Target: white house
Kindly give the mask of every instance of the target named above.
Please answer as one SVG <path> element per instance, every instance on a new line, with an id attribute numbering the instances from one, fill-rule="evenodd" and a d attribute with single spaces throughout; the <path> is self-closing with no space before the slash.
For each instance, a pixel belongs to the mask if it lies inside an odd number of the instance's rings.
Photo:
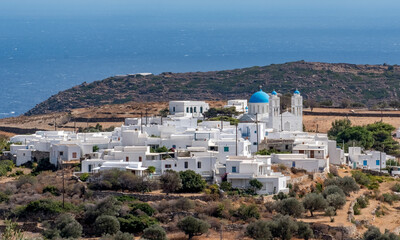
<path id="1" fill-rule="evenodd" d="M 203 101 L 170 101 L 169 104 L 169 110 L 170 114 L 197 117 L 203 117 L 203 113 L 209 110 L 209 104 Z"/>
<path id="2" fill-rule="evenodd" d="M 364 153 L 361 152 L 361 147 L 349 147 L 349 163 L 352 168 L 360 168 L 367 169 L 378 170 L 386 168 L 386 153 L 378 151 L 367 151 Z"/>
<path id="3" fill-rule="evenodd" d="M 227 181 L 231 183 L 232 187 L 244 189 L 250 187 L 249 180 L 256 179 L 262 183 L 263 185 L 262 189 L 258 191 L 258 194 L 274 194 L 280 192 L 288 192 L 287 180 L 291 178 L 280 173 L 276 173 L 272 171 L 271 166 L 271 159 L 266 156 L 258 156 L 250 158 L 244 157 L 238 157 L 229 157 L 226 161 L 226 165 Z"/>
<path id="4" fill-rule="evenodd" d="M 328 171 L 329 170 L 329 166 L 326 159 L 322 159 L 310 158 L 305 154 L 272 154 L 271 157 L 272 163 L 277 164 L 282 164 L 288 167 L 289 168 L 293 167 L 306 170 L 306 171 L 311 173 Z"/>
<path id="5" fill-rule="evenodd" d="M 54 144 L 50 153 L 50 163 L 51 163 L 57 166 L 60 161 L 64 162 L 75 161 L 79 162 L 81 157 L 81 151 L 80 147 L 76 144 Z"/>
<path id="6" fill-rule="evenodd" d="M 224 106 L 224 108 L 236 107 L 235 108 L 235 109 L 237 112 L 241 112 L 246 113 L 248 109 L 247 102 L 247 100 L 245 99 L 236 99 L 234 100 L 228 100 L 227 105 Z"/>

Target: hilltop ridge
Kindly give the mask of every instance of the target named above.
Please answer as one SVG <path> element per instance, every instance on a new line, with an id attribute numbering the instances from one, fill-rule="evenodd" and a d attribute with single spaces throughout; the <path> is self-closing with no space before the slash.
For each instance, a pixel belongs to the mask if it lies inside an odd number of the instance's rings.
<path id="1" fill-rule="evenodd" d="M 158 75 L 149 75 L 145 76 L 138 74 L 109 77 L 103 80 L 79 85 L 58 93 L 29 110 L 25 115 L 33 115 L 67 111 L 71 109 L 133 102 L 153 102 L 175 100 L 222 100 L 240 98 L 248 99 L 262 84 L 264 91 L 268 92 L 275 90 L 280 93 L 290 93 L 296 89 L 300 90 L 305 99 L 312 99 L 316 101 L 332 100 L 333 105 L 338 105 L 343 101 L 347 101 L 372 106 L 381 102 L 397 101 L 400 91 L 400 67 L 385 65 L 361 65 L 342 63 L 326 63 L 298 61 L 281 64 L 273 64 L 261 67 L 257 66 L 246 68 L 218 71 L 177 73 L 165 72 Z"/>

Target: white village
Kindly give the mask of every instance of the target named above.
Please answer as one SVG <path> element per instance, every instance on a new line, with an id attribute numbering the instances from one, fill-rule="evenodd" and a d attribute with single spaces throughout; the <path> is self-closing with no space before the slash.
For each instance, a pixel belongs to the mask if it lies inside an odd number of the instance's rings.
<path id="1" fill-rule="evenodd" d="M 169 101 L 169 117 L 149 116 L 138 118 L 127 118 L 122 126 L 116 128 L 111 132 L 81 133 L 62 131 L 39 131 L 31 135 L 19 135 L 12 137 L 10 141 L 17 144 L 12 144 L 10 150 L 17 166 L 47 158 L 56 166 L 62 164 L 81 163 L 81 173 L 92 173 L 112 169 L 126 170 L 143 177 L 149 167 L 154 167 L 155 171 L 151 176 L 158 176 L 169 170 L 180 171 L 193 170 L 209 182 L 218 184 L 225 180 L 231 183 L 234 188 L 248 188 L 250 180 L 256 179 L 264 185 L 257 194 L 272 194 L 289 191 L 287 184 L 291 177 L 272 170 L 272 164 L 282 164 L 289 168 L 303 169 L 310 173 L 329 173 L 329 164 L 340 165 L 345 164 L 353 168 L 360 168 L 380 171 L 386 167 L 386 159 L 393 158 L 379 151 L 367 152 L 356 146 L 349 147 L 349 153 L 345 153 L 334 140 L 329 140 L 327 134 L 303 132 L 303 98 L 298 90 L 294 91 L 291 98 L 291 107 L 281 113 L 281 95 L 274 90 L 269 94 L 260 89 L 247 100 L 229 100 L 225 108 L 234 107 L 239 114 L 236 118 L 240 121 L 236 126 L 227 121 L 208 121 L 203 115 L 211 108 L 205 101 Z M 271 155 L 258 155 L 261 150 L 272 151 Z"/>

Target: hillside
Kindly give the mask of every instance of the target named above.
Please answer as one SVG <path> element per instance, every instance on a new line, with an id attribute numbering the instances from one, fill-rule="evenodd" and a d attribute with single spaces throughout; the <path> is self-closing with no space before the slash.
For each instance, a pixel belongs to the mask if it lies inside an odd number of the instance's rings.
<path id="1" fill-rule="evenodd" d="M 400 94 L 400 66 L 374 65 L 366 65 L 318 63 L 300 61 L 266 66 L 220 71 L 178 73 L 164 73 L 149 76 L 133 75 L 116 76 L 88 84 L 84 83 L 54 95 L 47 100 L 39 104 L 25 114 L 32 115 L 66 111 L 71 109 L 131 102 L 154 102 L 174 100 L 222 100 L 238 98 L 247 98 L 262 85 L 264 90 L 269 92 L 275 90 L 281 93 L 288 93 L 298 88 L 306 99 L 312 99 L 316 101 L 332 100 L 334 105 L 338 105 L 343 101 L 362 103 L 368 106 L 372 106 L 381 102 L 387 102 L 396 100 Z"/>

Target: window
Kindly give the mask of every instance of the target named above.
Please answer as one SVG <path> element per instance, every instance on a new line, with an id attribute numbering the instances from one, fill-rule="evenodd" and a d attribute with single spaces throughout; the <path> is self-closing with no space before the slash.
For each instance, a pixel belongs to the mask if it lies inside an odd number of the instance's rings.
<path id="1" fill-rule="evenodd" d="M 288 150 L 289 149 L 289 145 L 285 145 L 285 149 Z"/>
<path id="2" fill-rule="evenodd" d="M 126 157 L 125 161 L 128 162 L 129 162 L 129 157 Z"/>
<path id="3" fill-rule="evenodd" d="M 25 156 L 25 153 L 23 153 L 23 156 Z"/>
<path id="4" fill-rule="evenodd" d="M 139 162 L 142 162 L 142 158 L 143 157 L 139 156 Z"/>
<path id="5" fill-rule="evenodd" d="M 254 131 L 255 135 L 257 132 L 258 131 Z"/>
<path id="6" fill-rule="evenodd" d="M 187 107 L 186 110 L 187 113 L 189 113 L 189 107 Z"/>
<path id="7" fill-rule="evenodd" d="M 173 107 L 173 112 L 175 112 L 175 107 Z"/>
<path id="8" fill-rule="evenodd" d="M 201 105 L 200 109 L 200 113 L 203 113 L 203 107 Z"/>
<path id="9" fill-rule="evenodd" d="M 364 160 L 363 163 L 364 166 L 367 166 L 367 160 Z"/>
<path id="10" fill-rule="evenodd" d="M 253 145 L 257 145 L 257 142 L 253 142 Z"/>
<path id="11" fill-rule="evenodd" d="M 92 172 L 92 165 L 90 163 L 88 166 L 88 172 Z"/>
<path id="12" fill-rule="evenodd" d="M 236 173 L 237 171 L 236 166 L 232 166 L 232 173 Z"/>
<path id="13" fill-rule="evenodd" d="M 224 147 L 224 152 L 229 152 L 229 147 Z"/>
<path id="14" fill-rule="evenodd" d="M 190 107 L 190 113 L 193 113 L 193 109 L 194 108 Z"/>
<path id="15" fill-rule="evenodd" d="M 171 165 L 169 164 L 165 164 L 165 168 L 171 168 Z"/>
<path id="16" fill-rule="evenodd" d="M 184 168 L 187 169 L 188 167 L 188 162 L 184 162 Z"/>
<path id="17" fill-rule="evenodd" d="M 379 166 L 380 164 L 380 160 L 376 160 L 376 165 Z"/>
<path id="18" fill-rule="evenodd" d="M 59 156 L 63 156 L 63 151 L 60 151 L 59 154 Z"/>
<path id="19" fill-rule="evenodd" d="M 72 158 L 76 159 L 77 157 L 77 153 L 75 152 L 72 153 Z"/>
<path id="20" fill-rule="evenodd" d="M 194 107 L 194 111 L 196 114 L 197 109 L 196 111 L 196 107 Z"/>
<path id="21" fill-rule="evenodd" d="M 296 162 L 294 160 L 292 163 L 292 167 L 296 167 Z"/>
<path id="22" fill-rule="evenodd" d="M 201 168 L 201 162 L 198 162 L 197 165 L 198 168 Z"/>

